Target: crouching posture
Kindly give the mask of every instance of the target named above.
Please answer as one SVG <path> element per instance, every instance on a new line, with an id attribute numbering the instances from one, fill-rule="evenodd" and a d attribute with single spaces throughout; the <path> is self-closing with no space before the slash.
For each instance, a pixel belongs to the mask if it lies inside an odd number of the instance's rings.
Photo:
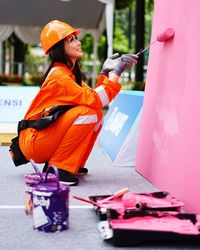
<path id="1" fill-rule="evenodd" d="M 133 64 L 137 62 L 137 56 L 133 55 L 114 56 L 109 58 L 104 62 L 103 67 L 98 79 L 97 86 L 94 90 L 82 81 L 82 75 L 79 64 L 79 60 L 83 55 L 81 47 L 81 42 L 76 38 L 80 31 L 73 28 L 69 25 L 60 21 L 55 20 L 47 24 L 43 29 L 41 33 L 41 40 L 42 46 L 45 52 L 51 58 L 51 63 L 47 71 L 41 79 L 41 87 L 38 93 L 32 102 L 23 120 L 24 128 L 22 125 L 19 137 L 19 142 L 20 148 L 27 160 L 33 159 L 37 163 L 45 163 L 44 172 L 49 164 L 58 167 L 60 181 L 64 182 L 70 185 L 78 185 L 78 179 L 77 174 L 86 174 L 87 170 L 84 165 L 89 156 L 103 123 L 103 119 L 102 108 L 107 105 L 118 93 L 121 87 L 118 81 L 121 74 L 124 70 L 129 69 Z M 29 126 L 32 121 L 40 121 L 39 126 Z M 53 118 L 47 127 L 43 125 L 49 118 Z M 56 109 L 56 113 L 51 112 Z"/>

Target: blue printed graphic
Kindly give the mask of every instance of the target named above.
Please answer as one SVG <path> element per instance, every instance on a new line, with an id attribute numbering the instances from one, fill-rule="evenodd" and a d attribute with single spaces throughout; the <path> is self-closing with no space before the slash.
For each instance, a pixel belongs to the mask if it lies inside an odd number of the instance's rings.
<path id="1" fill-rule="evenodd" d="M 122 145 L 130 130 L 134 123 L 134 122 L 142 107 L 143 103 L 144 91 L 121 91 L 113 101 L 110 106 L 105 118 L 104 124 L 102 129 L 99 135 L 98 140 L 103 150 L 112 161 L 115 159 Z"/>

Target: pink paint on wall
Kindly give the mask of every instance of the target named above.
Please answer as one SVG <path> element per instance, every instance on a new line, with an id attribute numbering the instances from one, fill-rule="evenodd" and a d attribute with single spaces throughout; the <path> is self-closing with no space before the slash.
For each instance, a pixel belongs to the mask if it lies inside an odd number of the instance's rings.
<path id="1" fill-rule="evenodd" d="M 177 198 L 184 202 L 186 211 L 191 212 L 200 213 L 200 107 L 200 25 L 200 0 L 195 0 L 191 1 L 185 0 L 155 0 L 154 16 L 153 20 L 151 41 L 154 41 L 159 33 L 169 27 L 175 28 L 175 34 L 174 38 L 164 43 L 158 42 L 152 45 L 150 52 L 144 101 L 143 114 L 137 153 L 136 170 L 160 189 L 168 191 Z"/>

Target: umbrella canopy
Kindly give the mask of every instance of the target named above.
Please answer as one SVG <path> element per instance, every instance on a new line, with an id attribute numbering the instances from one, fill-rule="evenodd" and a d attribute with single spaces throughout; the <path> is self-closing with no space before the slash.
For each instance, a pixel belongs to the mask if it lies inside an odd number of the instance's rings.
<path id="1" fill-rule="evenodd" d="M 87 29 L 94 29 L 98 28 L 101 19 L 105 8 L 105 4 L 97 0 L 72 0 L 68 1 L 60 0 L 0 0 L 0 8 L 1 12 L 0 17 L 0 24 L 12 25 L 29 26 L 38 26 L 42 27 L 50 21 L 55 20 L 55 19 L 67 22 L 76 27 Z"/>
<path id="2" fill-rule="evenodd" d="M 94 61 L 97 59 L 97 45 L 99 37 L 106 27 L 107 33 L 107 42 L 108 48 L 107 53 L 109 57 L 112 53 L 113 23 L 113 15 L 115 0 L 0 0 L 0 8 L 1 12 L 0 17 L 0 54 L 2 50 L 1 40 L 2 41 L 6 40 L 13 32 L 25 43 L 36 44 L 40 42 L 40 36 L 41 28 L 49 22 L 53 20 L 58 20 L 66 22 L 75 28 L 79 28 L 82 30 L 81 34 L 83 35 L 85 30 L 89 30 L 94 38 L 93 46 L 94 56 Z M 94 63 L 93 70 L 93 83 L 96 76 L 96 72 L 95 70 L 96 64 Z M 0 57 L 0 65 L 2 63 Z"/>

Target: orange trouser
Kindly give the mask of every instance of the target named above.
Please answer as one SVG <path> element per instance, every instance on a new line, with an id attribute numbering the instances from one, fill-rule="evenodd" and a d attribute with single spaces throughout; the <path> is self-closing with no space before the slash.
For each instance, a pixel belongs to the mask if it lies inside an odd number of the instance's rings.
<path id="1" fill-rule="evenodd" d="M 78 106 L 73 108 L 65 113 L 60 117 L 55 122 L 45 129 L 39 131 L 32 128 L 25 129 L 20 132 L 20 148 L 28 160 L 33 159 L 36 163 L 40 163 L 49 162 L 49 165 L 53 165 L 61 169 L 67 170 L 72 173 L 76 173 L 80 167 L 84 167 L 86 160 L 87 160 L 102 126 L 103 115 L 101 110 L 95 110 L 87 106 Z"/>

